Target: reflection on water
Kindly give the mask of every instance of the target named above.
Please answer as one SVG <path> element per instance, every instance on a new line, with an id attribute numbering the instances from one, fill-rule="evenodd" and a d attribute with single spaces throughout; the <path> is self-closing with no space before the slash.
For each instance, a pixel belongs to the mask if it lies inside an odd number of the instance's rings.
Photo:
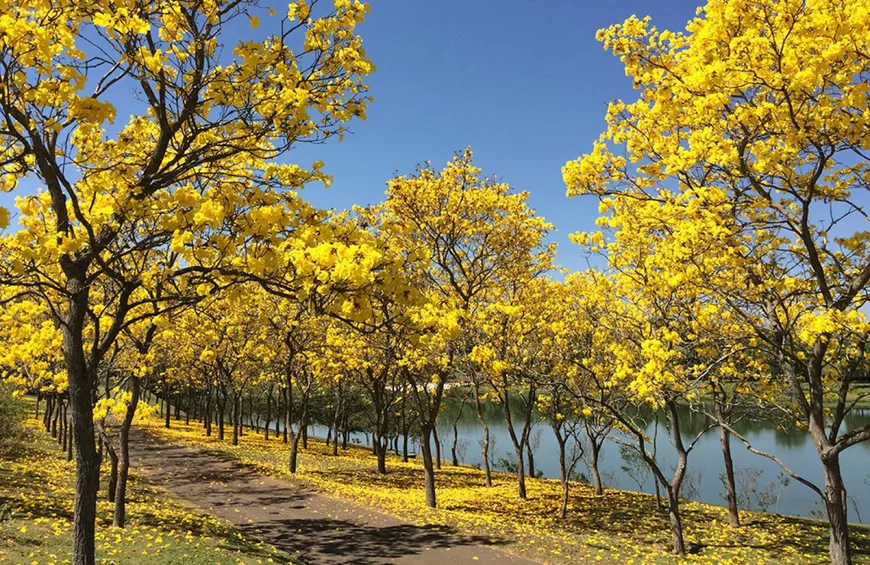
<path id="1" fill-rule="evenodd" d="M 793 480 L 783 481 L 784 475 L 777 463 L 747 451 L 739 440 L 732 438 L 732 451 L 739 484 L 752 493 L 741 502 L 743 506 L 766 506 L 769 511 L 783 514 L 823 517 L 824 508 L 818 496 L 805 486 Z M 775 454 L 794 471 L 823 486 L 823 473 L 814 446 L 805 432 L 781 426 L 770 420 L 756 416 L 742 419 L 733 426 L 757 448 Z M 714 504 L 724 504 L 724 488 L 719 476 L 724 472 L 718 429 L 712 429 L 699 440 L 689 457 L 688 485 L 683 494 L 701 501 Z M 841 457 L 841 466 L 850 499 L 849 518 L 852 522 L 870 523 L 870 442 L 866 442 L 846 450 Z M 639 473 L 623 460 L 618 444 L 606 442 L 599 465 L 607 487 L 654 492 L 652 476 L 646 476 L 641 489 L 633 476 L 643 478 L 644 472 Z M 465 403 L 457 423 L 461 459 L 472 466 L 482 463 L 480 443 L 483 433 L 473 403 Z M 537 422 L 531 435 L 537 444 L 535 451 L 535 468 L 546 477 L 558 477 L 557 443 L 547 422 Z M 489 424 L 491 437 L 491 459 L 495 464 L 500 459 L 514 460 L 513 447 L 499 406 L 487 403 L 484 407 L 484 414 Z M 444 460 L 449 463 L 453 434 L 453 424 L 460 401 L 448 398 L 438 426 Z M 681 425 L 685 441 L 690 441 L 710 424 L 706 416 L 681 407 Z M 656 454 L 660 460 L 667 462 L 675 459 L 663 420 L 660 420 Z M 851 430 L 870 422 L 870 409 L 854 409 L 845 421 L 844 428 Z M 648 433 L 652 436 L 655 421 L 654 414 L 648 413 L 644 419 L 649 422 Z M 352 437 L 361 444 L 368 444 L 368 435 L 359 433 Z M 323 436 L 327 430 L 321 426 L 313 426 L 312 434 Z M 416 443 L 412 441 L 412 449 L 416 451 Z M 578 471 L 585 472 L 580 463 Z"/>

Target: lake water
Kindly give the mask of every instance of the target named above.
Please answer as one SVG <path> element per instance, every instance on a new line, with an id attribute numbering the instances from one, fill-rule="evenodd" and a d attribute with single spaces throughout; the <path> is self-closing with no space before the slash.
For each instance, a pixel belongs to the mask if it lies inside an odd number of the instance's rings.
<path id="1" fill-rule="evenodd" d="M 739 490 L 754 492 L 741 506 L 798 516 L 824 517 L 824 508 L 819 497 L 807 487 L 791 479 L 783 484 L 784 473 L 775 462 L 749 452 L 739 440 L 732 438 L 732 452 Z M 734 427 L 757 448 L 775 454 L 795 472 L 823 487 L 823 471 L 814 447 L 806 432 L 778 429 L 774 423 L 756 419 L 745 419 Z M 687 485 L 683 489 L 683 496 L 708 503 L 724 505 L 724 487 L 720 478 L 724 471 L 718 429 L 713 429 L 700 439 L 689 456 Z M 841 467 L 850 499 L 849 522 L 870 523 L 870 441 L 848 448 L 841 456 Z M 653 493 L 655 487 L 652 475 L 647 472 L 627 472 L 618 444 L 608 441 L 604 446 L 599 464 L 605 486 L 622 489 Z M 459 441 L 463 449 L 461 460 L 470 465 L 482 463 L 480 444 L 483 434 L 473 403 L 469 402 L 463 408 L 457 425 Z M 536 471 L 542 472 L 544 477 L 556 478 L 559 474 L 557 443 L 548 422 L 539 422 L 533 427 L 532 436 L 538 447 L 534 450 Z M 487 405 L 485 412 L 491 435 L 490 458 L 494 465 L 501 458 L 514 462 L 514 450 L 499 406 Z M 442 445 L 442 460 L 449 464 L 453 433 L 452 425 L 459 406 L 456 400 L 448 398 L 439 421 L 438 431 Z M 691 441 L 707 424 L 706 418 L 683 407 L 680 420 L 685 441 Z M 675 458 L 675 451 L 669 442 L 667 430 L 661 420 L 658 433 L 657 457 L 667 467 Z M 855 409 L 844 425 L 848 430 L 870 423 L 870 408 Z M 327 434 L 324 426 L 312 426 L 311 434 L 322 437 Z M 351 436 L 359 443 L 369 445 L 366 434 L 358 433 Z M 582 460 L 575 470 L 590 476 Z M 650 423 L 647 432 L 652 437 L 654 424 Z M 412 449 L 417 452 L 417 445 L 412 441 Z"/>

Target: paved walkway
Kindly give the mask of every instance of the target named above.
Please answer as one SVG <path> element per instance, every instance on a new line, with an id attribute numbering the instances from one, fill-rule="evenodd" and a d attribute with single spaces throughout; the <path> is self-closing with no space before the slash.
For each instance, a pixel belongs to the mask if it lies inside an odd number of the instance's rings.
<path id="1" fill-rule="evenodd" d="M 379 512 L 289 484 L 278 479 L 265 476 L 237 462 L 223 459 L 215 455 L 177 445 L 134 428 L 131 439 L 131 455 L 132 469 L 178 496 L 221 518 L 227 519 L 245 533 L 263 540 L 305 563 L 313 565 L 352 564 L 356 565 L 393 564 L 490 564 L 533 565 L 533 561 L 513 556 L 494 548 L 489 538 L 463 535 L 448 527 L 435 525 L 419 526 L 402 522 Z"/>

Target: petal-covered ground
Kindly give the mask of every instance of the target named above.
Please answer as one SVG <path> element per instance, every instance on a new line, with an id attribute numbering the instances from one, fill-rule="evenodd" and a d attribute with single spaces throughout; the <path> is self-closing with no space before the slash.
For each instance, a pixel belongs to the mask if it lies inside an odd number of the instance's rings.
<path id="1" fill-rule="evenodd" d="M 657 509 L 655 497 L 627 491 L 609 490 L 599 498 L 584 484 L 572 484 L 568 520 L 559 520 L 558 511 L 561 489 L 558 481 L 549 479 L 527 479 L 528 500 L 517 499 L 514 475 L 495 473 L 493 488 L 485 487 L 481 470 L 445 465 L 437 474 L 438 510 L 426 509 L 424 502 L 422 466 L 416 461 L 402 463 L 399 457 L 389 457 L 387 476 L 377 475 L 375 458 L 368 449 L 351 448 L 334 458 L 322 440 L 310 439 L 308 449 L 300 451 L 298 471 L 294 476 L 287 471 L 289 447 L 277 439 L 264 440 L 262 436 L 246 433 L 237 447 L 205 435 L 201 425 L 173 422 L 168 430 L 155 420 L 148 424 L 148 431 L 175 442 L 199 448 L 237 460 L 261 472 L 347 500 L 377 508 L 409 523 L 451 526 L 465 533 L 510 541 L 510 548 L 536 559 L 556 563 L 674 563 L 680 561 L 669 553 L 670 532 L 667 512 Z M 824 523 L 758 513 L 742 513 L 743 527 L 728 527 L 725 508 L 685 501 L 683 509 L 686 539 L 696 552 L 687 557 L 688 562 L 736 564 L 781 563 L 828 563 L 828 532 Z M 852 534 L 856 562 L 870 562 L 870 530 L 853 527 Z"/>
<path id="2" fill-rule="evenodd" d="M 96 563 L 109 564 L 228 564 L 291 563 L 289 557 L 271 546 L 244 534 L 224 521 L 199 511 L 140 480 L 134 472 L 129 485 L 128 526 L 123 529 L 111 527 L 112 507 L 102 490 L 98 508 L 96 543 Z M 26 436 L 20 440 L 0 443 L 0 563 L 19 564 L 56 564 L 70 563 L 75 463 L 67 462 L 61 450 L 32 418 L 26 424 Z"/>
<path id="3" fill-rule="evenodd" d="M 244 533 L 262 540 L 310 565 L 464 565 L 473 562 L 478 565 L 535 565 L 537 562 L 498 551 L 503 541 L 481 536 L 463 535 L 453 527 L 433 524 L 415 525 L 350 501 L 321 493 L 279 477 L 265 476 L 252 467 L 224 455 L 170 442 L 163 437 L 134 430 L 131 454 L 134 463 L 144 476 L 175 494 L 234 524 Z"/>

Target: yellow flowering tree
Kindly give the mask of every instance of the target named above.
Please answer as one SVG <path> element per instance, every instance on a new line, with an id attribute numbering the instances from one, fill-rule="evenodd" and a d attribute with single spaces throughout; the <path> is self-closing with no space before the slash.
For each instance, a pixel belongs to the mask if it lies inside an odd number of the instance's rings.
<path id="1" fill-rule="evenodd" d="M 94 405 L 94 419 L 105 450 L 110 460 L 110 475 L 108 481 L 107 498 L 114 503 L 113 526 L 123 528 L 126 524 L 126 495 L 131 461 L 129 452 L 130 432 L 134 419 L 143 419 L 151 415 L 156 407 L 141 410 L 142 381 L 155 375 L 161 368 L 157 353 L 162 348 L 168 347 L 167 343 L 162 343 L 163 333 L 159 331 L 154 318 L 127 327 L 116 343 L 108 360 L 100 366 L 100 371 L 104 376 L 102 397 Z"/>
<path id="2" fill-rule="evenodd" d="M 244 250 L 256 269 L 267 248 L 282 247 L 292 224 L 299 221 L 299 199 L 274 191 L 326 178 L 318 161 L 309 167 L 274 162 L 297 142 L 343 135 L 348 120 L 364 114 L 368 100 L 364 78 L 373 69 L 354 30 L 368 9 L 358 1 L 336 0 L 332 9 L 321 15 L 305 1 L 291 4 L 288 11 L 268 20 L 273 34 L 224 48 L 233 22 L 249 20 L 254 25 L 273 14 L 252 1 L 191 3 L 184 1 L 133 4 L 112 0 L 51 3 L 17 0 L 8 4 L 0 24 L 2 101 L 2 187 L 12 190 L 23 176 L 37 177 L 45 189 L 38 197 L 25 199 L 20 204 L 22 230 L 8 237 L 3 262 L 3 283 L 51 287 L 57 306 L 54 310 L 63 338 L 76 447 L 77 471 L 73 563 L 81 565 L 94 563 L 94 518 L 98 471 L 90 395 L 98 366 L 127 321 L 137 316 L 137 304 L 129 300 L 135 289 L 159 279 L 187 273 L 211 280 L 216 269 L 248 268 L 244 260 L 229 265 L 227 249 Z M 114 303 L 90 343 L 84 343 L 84 326 L 94 323 L 90 291 L 101 278 L 115 283 Z M 118 116 L 113 100 L 140 100 L 128 116 Z M 278 268 L 288 268 L 293 257 L 281 253 Z M 161 248 L 169 256 L 156 260 L 148 251 Z"/>
<path id="3" fill-rule="evenodd" d="M 607 114 L 607 129 L 588 154 L 562 169 L 570 195 L 589 193 L 602 195 L 604 211 L 655 200 L 673 213 L 659 224 L 658 232 L 689 234 L 701 210 L 716 218 L 725 243 L 706 248 L 691 284 L 700 284 L 758 339 L 795 407 L 796 423 L 808 430 L 824 472 L 824 486 L 802 480 L 824 501 L 830 526 L 830 559 L 838 565 L 851 563 L 845 487 L 838 462 L 841 451 L 870 438 L 870 426 L 844 431 L 842 423 L 850 408 L 854 379 L 865 366 L 866 321 L 862 312 L 870 279 L 866 217 L 852 197 L 867 188 L 868 100 L 870 13 L 866 0 L 825 1 L 771 0 L 710 0 L 683 33 L 657 30 L 648 19 L 632 18 L 598 33 L 601 41 L 622 60 L 640 92 L 637 102 L 611 102 Z M 680 238 L 669 236 L 659 264 L 677 278 L 682 270 Z M 602 221 L 619 230 L 611 214 Z"/>
<path id="4" fill-rule="evenodd" d="M 689 336 L 689 325 L 682 309 L 682 295 L 663 291 L 661 278 L 667 274 L 650 268 L 648 242 L 637 240 L 639 246 L 628 246 L 625 240 L 610 245 L 610 271 L 606 274 L 593 271 L 572 275 L 567 283 L 575 296 L 575 302 L 571 307 L 570 330 L 576 337 L 568 340 L 576 349 L 567 353 L 569 389 L 593 409 L 589 417 L 596 418 L 596 412 L 606 414 L 604 421 L 594 424 L 605 432 L 609 419 L 622 433 L 615 439 L 639 454 L 667 495 L 674 552 L 684 556 L 686 551 L 680 499 L 690 455 L 698 441 L 712 426 L 703 427 L 693 438 L 684 439 L 679 404 L 695 404 L 699 398 L 705 374 L 714 369 L 729 352 L 720 352 L 713 358 L 700 358 Z M 657 458 L 655 438 L 648 437 L 646 431 L 650 409 L 656 419 L 658 410 L 666 420 L 671 444 L 675 453 L 673 472 L 669 472 L 664 462 Z M 593 436 L 597 431 L 590 427 Z"/>
<path id="5" fill-rule="evenodd" d="M 427 504 L 433 508 L 436 504 L 431 439 L 440 410 L 446 381 L 457 373 L 457 361 L 471 352 L 459 348 L 469 340 L 459 340 L 463 324 L 468 329 L 472 315 L 507 280 L 517 279 L 516 273 L 528 273 L 540 262 L 541 242 L 550 226 L 527 205 L 528 192 L 514 192 L 508 184 L 484 177 L 474 164 L 471 149 L 459 153 L 439 172 L 427 165 L 418 169 L 414 175 L 396 177 L 389 181 L 385 203 L 361 213 L 364 218 L 381 232 L 386 241 L 394 242 L 398 253 L 407 259 L 404 268 L 407 278 L 424 299 L 407 313 L 414 331 L 401 361 L 419 419 Z"/>
<path id="6" fill-rule="evenodd" d="M 526 469 L 525 458 L 528 451 L 529 472 L 533 473 L 532 451 L 529 440 L 534 420 L 539 388 L 547 387 L 557 362 L 556 340 L 563 327 L 556 318 L 562 298 L 562 284 L 530 272 L 506 286 L 501 296 L 493 296 L 494 300 L 483 308 L 479 318 L 484 341 L 472 350 L 472 355 L 487 377 L 486 381 L 501 406 L 507 431 L 514 448 L 517 471 L 517 494 L 520 499 L 526 499 Z M 520 407 L 515 413 L 514 407 Z"/>
<path id="7" fill-rule="evenodd" d="M 0 379 L 12 385 L 14 395 L 33 393 L 37 394 L 36 413 L 38 418 L 40 402 L 44 397 L 43 422 L 45 429 L 65 445 L 68 445 L 68 425 L 66 396 L 68 381 L 61 348 L 62 336 L 52 320 L 51 314 L 43 303 L 37 299 L 23 295 L 15 289 L 5 288 L 6 294 L 0 299 L 3 309 L 0 315 L 0 342 L 3 352 L 0 356 Z"/>

